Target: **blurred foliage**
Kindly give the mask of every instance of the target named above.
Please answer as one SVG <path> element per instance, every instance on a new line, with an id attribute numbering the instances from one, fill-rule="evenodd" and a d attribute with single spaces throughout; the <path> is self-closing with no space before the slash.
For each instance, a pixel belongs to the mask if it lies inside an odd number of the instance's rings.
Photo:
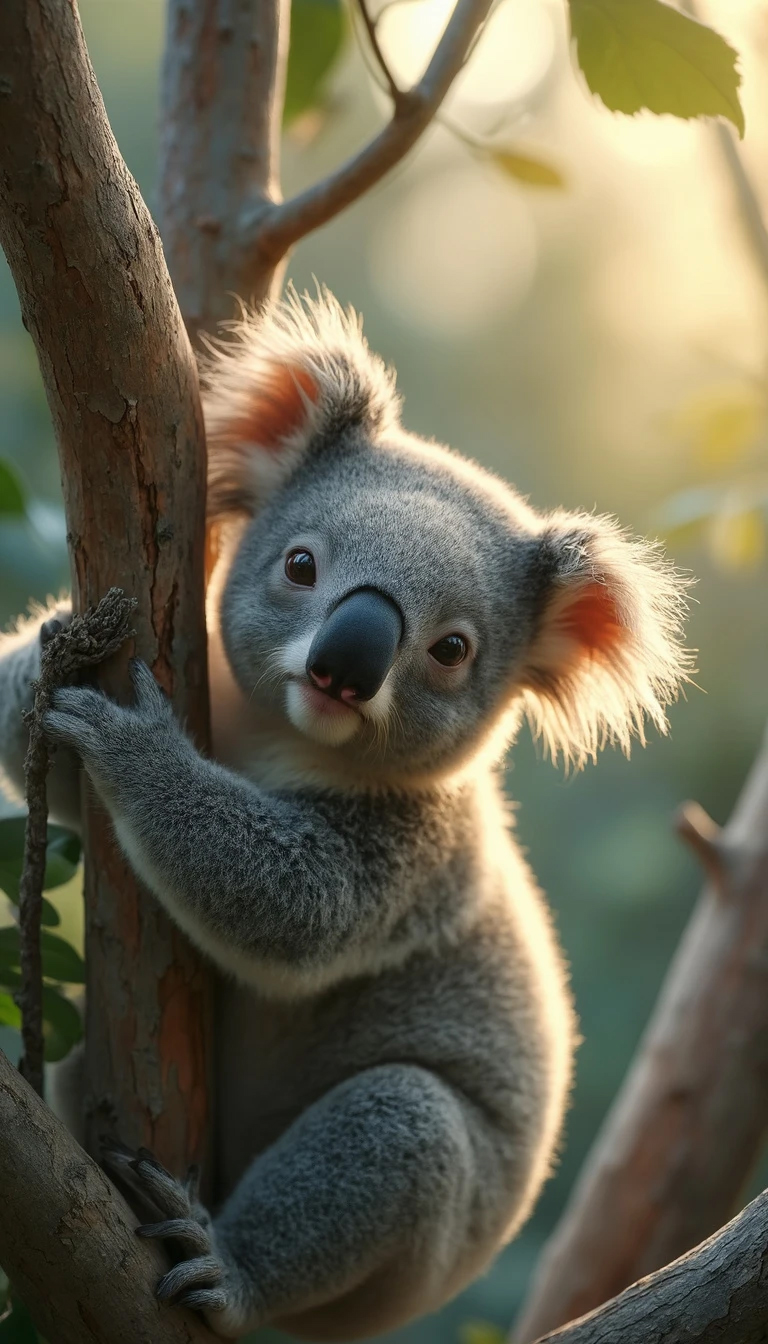
<path id="1" fill-rule="evenodd" d="M 17 1297 L 11 1295 L 5 1279 L 5 1301 L 3 1287 L 3 1277 L 0 1271 L 0 1344 L 45 1344 L 37 1332 L 25 1306 Z"/>
<path id="2" fill-rule="evenodd" d="M 609 109 L 632 115 L 644 108 L 658 114 L 668 113 L 684 119 L 706 115 L 726 117 L 744 135 L 744 116 L 739 97 L 740 76 L 736 68 L 737 54 L 726 41 L 706 26 L 687 17 L 659 0 L 569 0 L 572 32 L 578 61 L 590 90 L 598 95 Z"/>
<path id="3" fill-rule="evenodd" d="M 79 951 L 69 940 L 50 931 L 61 924 L 61 915 L 50 900 L 44 900 L 41 945 L 44 981 L 43 996 L 43 1017 L 46 1062 L 62 1060 L 82 1036 L 82 1025 L 79 1011 L 66 995 L 65 987 L 84 984 L 85 968 Z M 14 996 L 21 983 L 20 940 L 18 925 L 18 884 L 22 867 L 24 844 L 24 819 L 19 817 L 5 817 L 0 820 L 0 886 L 7 896 L 12 912 L 12 922 L 0 927 L 0 1028 L 6 1028 L 1 1045 L 10 1053 L 18 1053 L 21 1018 Z M 59 826 L 49 825 L 44 889 L 49 891 L 69 884 L 77 873 L 80 859 L 80 842 L 77 836 Z"/>
<path id="4" fill-rule="evenodd" d="M 16 473 L 8 462 L 0 459 L 0 516 L 23 517 L 25 512 L 24 494 Z"/>
<path id="5" fill-rule="evenodd" d="M 703 478 L 700 483 L 672 494 L 658 510 L 658 523 L 671 541 L 704 540 L 715 563 L 729 572 L 758 568 L 765 558 L 768 517 L 768 402 L 763 384 L 746 381 L 711 387 L 684 400 L 669 421 L 670 431 L 687 453 L 693 472 Z"/>
<path id="6" fill-rule="evenodd" d="M 345 15 L 339 0 L 291 0 L 290 43 L 284 106 L 284 123 L 287 127 L 303 114 L 321 105 L 325 96 L 329 76 L 343 49 L 346 32 Z"/>

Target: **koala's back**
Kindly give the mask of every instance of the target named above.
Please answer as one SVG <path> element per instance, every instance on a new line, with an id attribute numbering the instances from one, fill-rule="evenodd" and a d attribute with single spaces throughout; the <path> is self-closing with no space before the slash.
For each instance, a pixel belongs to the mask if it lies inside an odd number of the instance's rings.
<path id="1" fill-rule="evenodd" d="M 545 1175 L 565 1109 L 573 1049 L 573 1017 L 561 959 L 545 911 L 527 868 L 504 826 L 500 807 L 491 788 L 463 807 L 467 824 L 463 843 L 478 850 L 457 867 L 469 886 L 437 893 L 447 907 L 445 939 L 430 931 L 423 945 L 374 974 L 355 975 L 315 995 L 282 1001 L 233 984 L 223 986 L 218 1025 L 220 1194 L 230 1191 L 251 1159 L 277 1139 L 310 1104 L 348 1077 L 386 1063 L 411 1064 L 431 1071 L 449 1085 L 474 1110 L 486 1179 L 479 1193 L 478 1215 L 499 1241 L 514 1230 L 505 1209 L 515 1206 L 515 1227 L 524 1219 Z M 463 906 L 463 920 L 450 919 L 452 903 Z M 519 1189 L 519 1171 L 526 1171 L 526 1192 Z M 439 843 L 440 822 L 434 818 L 434 843 Z M 423 843 L 421 857 L 409 856 L 416 867 L 424 864 Z"/>

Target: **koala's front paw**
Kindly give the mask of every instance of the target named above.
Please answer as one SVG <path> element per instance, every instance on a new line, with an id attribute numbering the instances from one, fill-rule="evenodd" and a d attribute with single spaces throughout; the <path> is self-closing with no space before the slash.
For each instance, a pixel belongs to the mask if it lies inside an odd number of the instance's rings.
<path id="1" fill-rule="evenodd" d="M 240 1305 L 236 1271 L 225 1263 L 217 1248 L 210 1214 L 198 1200 L 198 1168 L 191 1168 L 183 1183 L 168 1173 L 147 1149 L 140 1149 L 135 1154 L 120 1145 L 112 1145 L 104 1151 L 104 1164 L 126 1185 L 142 1204 L 160 1215 L 160 1220 L 143 1224 L 135 1230 L 140 1237 L 164 1240 L 175 1258 L 183 1256 L 159 1281 L 156 1292 L 160 1300 L 200 1311 L 211 1329 L 224 1338 L 238 1337 L 246 1327 L 245 1314 Z"/>
<path id="2" fill-rule="evenodd" d="M 130 665 L 135 702 L 129 707 L 120 706 L 98 690 L 85 686 L 71 686 L 58 688 L 52 695 L 51 708 L 42 721 L 45 731 L 51 741 L 65 744 L 75 750 L 97 782 L 111 794 L 120 786 L 130 786 L 130 771 L 133 764 L 146 766 L 147 753 L 157 753 L 169 738 L 178 738 L 181 734 L 168 701 L 146 664 L 135 658 Z"/>

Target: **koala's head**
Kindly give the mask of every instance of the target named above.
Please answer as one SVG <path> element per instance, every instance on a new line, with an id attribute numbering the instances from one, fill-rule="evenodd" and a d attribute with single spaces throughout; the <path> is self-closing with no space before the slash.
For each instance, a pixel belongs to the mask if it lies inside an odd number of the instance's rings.
<path id="1" fill-rule="evenodd" d="M 247 700 L 358 770 L 386 778 L 451 771 L 484 748 L 510 736 L 525 713 L 553 752 L 581 763 L 609 739 L 627 748 L 633 732 L 642 739 L 645 717 L 665 731 L 665 711 L 690 665 L 679 641 L 685 583 L 648 542 L 627 539 L 612 519 L 569 513 L 537 514 L 505 483 L 448 450 L 408 435 L 401 427 L 393 376 L 366 347 L 357 320 L 324 295 L 317 303 L 293 298 L 264 317 L 247 316 L 206 369 L 206 412 L 210 453 L 209 510 L 213 521 L 246 515 L 220 597 L 221 633 L 233 672 Z"/>

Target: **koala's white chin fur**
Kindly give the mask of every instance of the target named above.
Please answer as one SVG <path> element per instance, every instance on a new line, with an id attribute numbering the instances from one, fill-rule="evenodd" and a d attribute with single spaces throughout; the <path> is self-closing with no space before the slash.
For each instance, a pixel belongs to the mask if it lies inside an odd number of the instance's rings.
<path id="1" fill-rule="evenodd" d="M 355 710 L 337 702 L 329 700 L 327 709 L 316 709 L 312 702 L 312 688 L 291 680 L 286 689 L 286 712 L 291 723 L 312 740 L 328 746 L 340 746 L 352 739 L 361 727 L 361 719 Z"/>

